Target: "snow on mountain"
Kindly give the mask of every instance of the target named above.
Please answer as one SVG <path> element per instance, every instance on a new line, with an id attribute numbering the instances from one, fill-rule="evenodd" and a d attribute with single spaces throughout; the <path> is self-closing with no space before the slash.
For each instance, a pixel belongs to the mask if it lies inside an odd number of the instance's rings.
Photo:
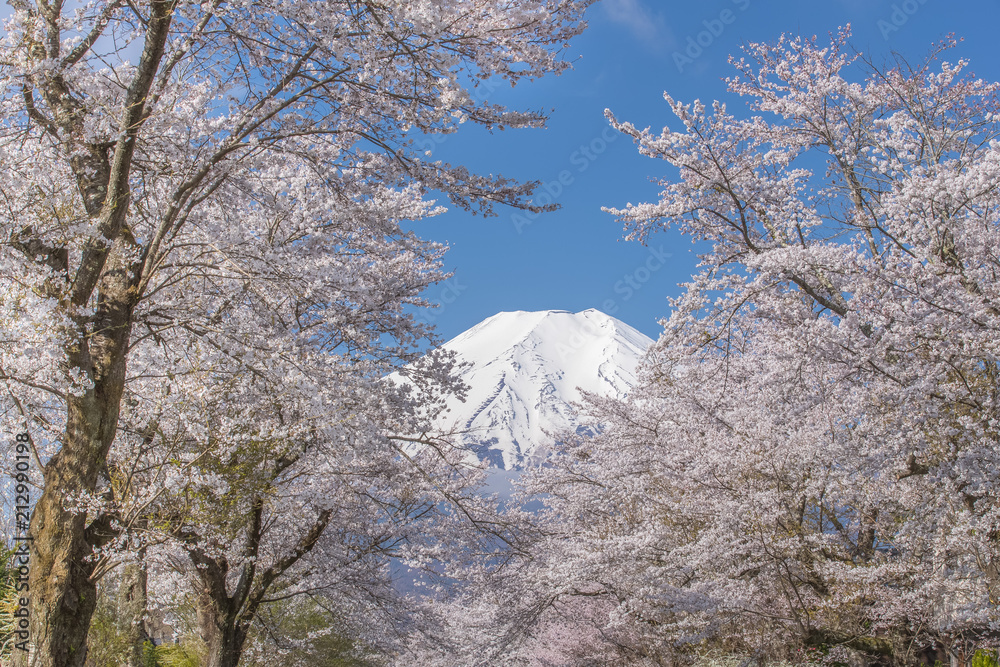
<path id="1" fill-rule="evenodd" d="M 438 424 L 441 428 L 461 433 L 460 438 L 484 460 L 497 467 L 511 469 L 539 460 L 547 451 L 552 439 L 549 433 L 578 427 L 571 404 L 581 398 L 580 389 L 603 395 L 624 395 L 635 383 L 635 371 L 640 358 L 653 341 L 632 327 L 597 310 L 591 309 L 578 313 L 566 311 L 502 312 L 487 319 L 448 342 L 443 347 L 455 351 L 460 359 L 470 364 L 461 372 L 461 378 L 470 388 L 465 403 L 453 397 Z"/>

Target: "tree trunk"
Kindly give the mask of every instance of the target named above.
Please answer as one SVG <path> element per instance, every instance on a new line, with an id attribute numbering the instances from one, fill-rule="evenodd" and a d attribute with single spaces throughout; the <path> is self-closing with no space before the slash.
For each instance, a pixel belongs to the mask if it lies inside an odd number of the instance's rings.
<path id="1" fill-rule="evenodd" d="M 36 113 L 67 146 L 71 166 L 93 227 L 93 234 L 82 249 L 77 269 L 68 276 L 63 299 L 75 324 L 68 330 L 67 365 L 91 381 L 91 386 L 81 394 L 66 394 L 67 428 L 59 451 L 44 467 L 44 487 L 31 520 L 32 556 L 30 576 L 30 641 L 35 645 L 29 662 L 24 652 L 18 652 L 15 664 L 45 667 L 83 667 L 86 657 L 86 639 L 96 602 L 96 582 L 92 581 L 93 565 L 86 562 L 95 544 L 106 542 L 108 535 L 89 535 L 85 512 L 66 510 L 79 494 L 94 493 L 117 429 L 126 368 L 126 359 L 140 280 L 141 264 L 134 259 L 137 248 L 133 237 L 122 233 L 129 207 L 131 165 L 141 128 L 148 116 L 147 103 L 169 35 L 176 0 L 151 0 L 143 49 L 119 117 L 119 135 L 110 153 L 108 147 L 86 142 L 81 104 L 58 69 L 28 82 L 42 94 L 53 113 L 51 121 Z M 50 48 L 46 56 L 59 61 L 62 2 L 40 3 Z M 64 258 L 65 248 L 49 249 L 49 262 Z M 89 305 L 95 306 L 93 317 L 72 313 Z"/>
<path id="2" fill-rule="evenodd" d="M 94 565 L 86 560 L 93 552 L 94 544 L 104 544 L 109 537 L 104 520 L 88 527 L 86 512 L 67 508 L 79 493 L 91 494 L 96 490 L 100 474 L 106 468 L 108 452 L 116 434 L 125 376 L 127 347 L 133 318 L 134 291 L 121 255 L 113 252 L 107 263 L 114 269 L 101 282 L 101 294 L 94 322 L 96 333 L 78 338 L 67 350 L 69 364 L 86 372 L 93 381 L 92 387 L 79 396 L 70 395 L 67 399 L 67 429 L 62 447 L 45 466 L 43 490 L 31 519 L 32 556 L 29 580 L 31 607 L 30 632 L 34 650 L 29 664 L 22 655 L 18 664 L 45 667 L 82 667 L 86 659 L 86 640 L 96 603 L 96 582 L 91 579 Z"/>
<path id="3" fill-rule="evenodd" d="M 30 667 L 83 667 L 86 657 L 86 640 L 97 597 L 96 582 L 91 579 L 93 565 L 86 560 L 92 553 L 92 535 L 88 535 L 85 512 L 67 510 L 65 504 L 72 501 L 67 495 L 76 491 L 94 492 L 115 431 L 124 376 L 124 358 L 114 365 L 122 368 L 83 397 L 70 399 L 69 422 L 66 441 L 59 453 L 50 460 L 45 469 L 45 486 L 32 515 L 31 533 L 34 538 L 29 583 L 31 598 L 31 641 L 35 645 Z"/>
<path id="4" fill-rule="evenodd" d="M 227 585 L 231 573 L 227 558 L 210 556 L 198 547 L 189 548 L 188 553 L 195 567 L 201 588 L 197 612 L 197 620 L 202 638 L 209 646 L 209 657 L 205 667 L 237 667 L 245 642 L 266 592 L 272 584 L 314 547 L 329 523 L 333 511 L 328 509 L 321 511 L 307 533 L 300 538 L 289 552 L 261 573 L 257 569 L 257 555 L 263 533 L 264 496 L 256 496 L 252 503 L 252 511 L 249 518 L 248 549 L 243 555 L 248 559 L 243 565 L 233 593 L 229 593 Z M 195 537 L 188 535 L 193 546 L 196 542 Z"/>
<path id="5" fill-rule="evenodd" d="M 241 657 L 245 636 L 235 628 L 226 628 L 224 632 L 218 633 L 210 644 L 205 667 L 237 667 Z"/>
<path id="6" fill-rule="evenodd" d="M 206 595 L 199 606 L 197 617 L 202 638 L 208 646 L 208 654 L 206 660 L 205 667 L 237 667 L 241 656 L 247 633 L 238 621 L 237 616 L 229 606 L 225 610 L 221 608 Z"/>
<path id="7" fill-rule="evenodd" d="M 32 523 L 34 537 L 29 585 L 31 595 L 30 640 L 33 646 L 30 664 L 22 651 L 15 652 L 15 665 L 82 667 L 86 657 L 86 640 L 92 614 L 96 606 L 96 585 L 90 580 L 91 568 L 84 560 L 91 550 L 85 539 L 85 515 L 63 510 L 59 484 L 47 485 L 35 508 Z"/>
<path id="8" fill-rule="evenodd" d="M 147 573 L 142 563 L 144 549 L 139 553 L 139 563 L 131 563 L 125 566 L 119 591 L 119 598 L 124 620 L 127 624 L 127 633 L 130 650 L 126 667 L 145 667 L 144 655 L 145 645 L 149 637 L 145 629 L 145 617 L 147 609 Z"/>

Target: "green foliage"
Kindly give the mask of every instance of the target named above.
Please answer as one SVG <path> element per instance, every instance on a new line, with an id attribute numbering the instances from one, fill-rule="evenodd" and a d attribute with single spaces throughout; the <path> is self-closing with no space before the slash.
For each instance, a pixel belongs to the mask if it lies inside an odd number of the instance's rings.
<path id="1" fill-rule="evenodd" d="M 970 667 L 1000 667 L 1000 663 L 998 663 L 998 651 L 994 650 L 993 651 L 977 650 L 971 661 Z"/>
<path id="2" fill-rule="evenodd" d="M 98 592 L 98 604 L 94 614 L 88 638 L 88 648 L 87 667 L 121 667 L 127 664 L 131 649 L 128 621 L 123 617 L 118 598 L 117 587 L 110 585 L 101 585 Z M 204 642 L 187 632 L 178 644 L 165 644 L 157 646 L 147 640 L 143 645 L 142 658 L 142 667 L 202 667 L 205 663 L 207 648 Z"/>
<path id="3" fill-rule="evenodd" d="M 192 637 L 187 637 L 178 644 L 167 644 L 156 646 L 149 642 L 144 645 L 144 667 L 200 667 L 204 664 L 206 648 L 204 643 Z"/>
<path id="4" fill-rule="evenodd" d="M 120 667 L 127 664 L 130 649 L 127 630 L 117 610 L 113 596 L 103 586 L 99 588 L 98 602 L 88 635 L 87 667 Z"/>
<path id="5" fill-rule="evenodd" d="M 383 664 L 364 643 L 352 638 L 350 634 L 341 630 L 344 626 L 342 619 L 314 599 L 300 597 L 269 605 L 258 614 L 258 621 L 250 638 L 255 650 L 245 652 L 241 667 L 270 667 L 275 664 L 281 664 L 287 667 L 376 667 Z"/>
<path id="6" fill-rule="evenodd" d="M 13 615 L 18 605 L 18 597 L 15 590 L 11 561 L 13 549 L 5 546 L 0 551 L 0 664 L 10 664 L 11 655 L 13 650 L 15 622 Z"/>

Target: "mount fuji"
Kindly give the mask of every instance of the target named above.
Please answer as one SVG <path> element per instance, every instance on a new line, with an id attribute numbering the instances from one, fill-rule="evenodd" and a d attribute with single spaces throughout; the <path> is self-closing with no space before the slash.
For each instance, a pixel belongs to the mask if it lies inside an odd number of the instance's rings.
<path id="1" fill-rule="evenodd" d="M 502 312 L 487 319 L 442 345 L 467 364 L 459 375 L 469 389 L 465 403 L 452 396 L 436 426 L 454 433 L 488 465 L 513 470 L 542 460 L 552 443 L 552 432 L 586 428 L 578 422 L 571 404 L 581 399 L 581 390 L 605 396 L 623 396 L 636 382 L 635 372 L 640 359 L 653 341 L 633 327 L 592 308 L 575 314 L 568 311 Z"/>

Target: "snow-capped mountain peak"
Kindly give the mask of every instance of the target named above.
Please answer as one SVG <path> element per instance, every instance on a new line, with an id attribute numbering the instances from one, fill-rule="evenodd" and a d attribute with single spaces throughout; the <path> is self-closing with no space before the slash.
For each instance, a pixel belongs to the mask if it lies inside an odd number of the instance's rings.
<path id="1" fill-rule="evenodd" d="M 591 309 L 576 313 L 556 310 L 502 312 L 487 319 L 446 343 L 443 347 L 454 351 L 466 365 L 460 376 L 470 389 L 465 403 L 453 397 L 438 423 L 438 427 L 454 432 L 484 460 L 497 467 L 507 468 L 518 467 L 543 457 L 552 443 L 550 433 L 579 427 L 571 404 L 580 399 L 582 390 L 603 395 L 624 395 L 635 383 L 635 366 L 653 340 L 626 324 L 597 310 Z"/>

